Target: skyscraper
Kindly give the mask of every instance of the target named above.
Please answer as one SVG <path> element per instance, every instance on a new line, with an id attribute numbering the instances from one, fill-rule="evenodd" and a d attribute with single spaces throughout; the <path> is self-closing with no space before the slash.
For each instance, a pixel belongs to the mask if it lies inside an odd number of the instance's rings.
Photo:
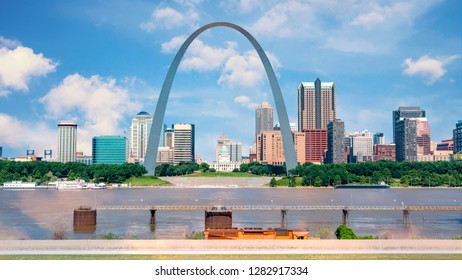
<path id="1" fill-rule="evenodd" d="M 164 146 L 166 147 L 173 148 L 174 146 L 174 131 L 173 127 L 171 128 L 166 128 L 164 132 Z"/>
<path id="2" fill-rule="evenodd" d="M 344 126 L 344 122 L 339 119 L 335 119 L 327 125 L 328 143 L 327 153 L 326 158 L 326 163 L 345 163 L 345 146 L 344 137 L 345 131 Z"/>
<path id="3" fill-rule="evenodd" d="M 379 132 L 377 133 L 375 133 L 373 137 L 373 144 L 376 145 L 385 145 L 385 137 L 383 133 Z"/>
<path id="4" fill-rule="evenodd" d="M 456 154 L 461 154 L 462 152 L 462 120 L 459 120 L 457 124 L 456 123 L 456 127 L 453 131 L 453 142 L 454 140 L 453 149 L 453 153 Z"/>
<path id="5" fill-rule="evenodd" d="M 393 127 L 393 143 L 396 143 L 396 133 L 395 131 L 396 127 L 396 123 L 404 118 L 422 118 L 426 117 L 425 112 L 425 111 L 420 109 L 420 107 L 409 107 L 411 106 L 402 107 L 400 106 L 397 111 L 393 111 L 393 121 L 392 119 Z"/>
<path id="6" fill-rule="evenodd" d="M 349 145 L 350 155 L 349 162 L 363 162 L 364 157 L 368 158 L 373 155 L 373 137 L 372 133 L 367 130 L 360 132 L 349 132 L 345 133 L 345 137 L 349 138 L 349 142 L 350 146 Z"/>
<path id="7" fill-rule="evenodd" d="M 429 155 L 430 153 L 430 129 L 428 122 L 426 118 L 403 118 L 397 122 L 395 127 L 396 133 L 396 161 L 418 161 L 418 156 Z"/>
<path id="8" fill-rule="evenodd" d="M 263 131 L 272 131 L 274 122 L 273 119 L 273 110 L 269 102 L 264 101 L 261 104 L 256 110 L 256 116 L 255 121 L 256 119 L 255 128 L 255 134 L 259 134 Z"/>
<path id="9" fill-rule="evenodd" d="M 327 129 L 307 129 L 304 131 L 305 135 L 305 162 L 320 163 L 324 161 L 327 148 Z"/>
<path id="10" fill-rule="evenodd" d="M 147 147 L 149 136 L 150 131 L 153 120 L 152 115 L 146 112 L 142 111 L 135 115 L 132 121 L 130 128 L 130 146 L 129 157 L 133 159 L 136 162 L 144 162 L 144 159 Z"/>
<path id="11" fill-rule="evenodd" d="M 92 164 L 123 164 L 127 162 L 127 140 L 125 137 L 117 136 L 97 136 L 92 138 Z"/>
<path id="12" fill-rule="evenodd" d="M 282 139 L 281 131 L 264 131 L 256 135 L 256 161 L 266 164 L 277 165 L 283 165 L 285 161 Z"/>
<path id="13" fill-rule="evenodd" d="M 321 82 L 318 77 L 315 82 L 303 82 L 299 85 L 298 92 L 298 131 L 302 132 L 307 129 L 326 129 L 328 123 L 334 120 L 336 116 L 336 92 L 334 82 Z"/>
<path id="14" fill-rule="evenodd" d="M 70 162 L 74 162 L 75 160 L 77 141 L 77 124 L 69 119 L 64 121 L 60 121 L 58 125 L 58 161 L 63 163 Z"/>
<path id="15" fill-rule="evenodd" d="M 173 124 L 174 134 L 174 163 L 177 164 L 183 162 L 194 162 L 195 150 L 195 133 L 193 124 Z"/>

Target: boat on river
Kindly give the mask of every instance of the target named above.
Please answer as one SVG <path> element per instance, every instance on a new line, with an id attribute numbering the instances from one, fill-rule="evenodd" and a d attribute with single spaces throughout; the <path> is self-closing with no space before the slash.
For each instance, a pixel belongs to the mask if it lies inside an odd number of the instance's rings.
<path id="1" fill-rule="evenodd" d="M 382 181 L 378 184 L 351 184 L 337 185 L 333 187 L 336 189 L 389 189 L 390 187 L 391 186 Z"/>

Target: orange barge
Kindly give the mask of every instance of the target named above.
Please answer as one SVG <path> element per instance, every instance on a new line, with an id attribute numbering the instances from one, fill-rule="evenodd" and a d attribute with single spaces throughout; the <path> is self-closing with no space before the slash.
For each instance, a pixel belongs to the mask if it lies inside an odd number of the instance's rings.
<path id="1" fill-rule="evenodd" d="M 308 239 L 309 230 L 305 229 L 295 229 L 291 230 L 287 229 L 278 229 L 246 228 L 239 229 L 237 228 L 212 228 L 204 230 L 204 239 L 210 239 L 208 240 L 217 239 L 279 239 L 300 239 L 304 240 Z"/>

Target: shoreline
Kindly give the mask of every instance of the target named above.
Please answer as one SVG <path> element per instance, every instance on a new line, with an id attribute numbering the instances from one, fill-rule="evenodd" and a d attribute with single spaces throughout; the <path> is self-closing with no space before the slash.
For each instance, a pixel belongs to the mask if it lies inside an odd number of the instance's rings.
<path id="1" fill-rule="evenodd" d="M 290 254 L 449 254 L 462 255 L 462 240 L 428 240 L 424 239 L 416 240 L 401 239 L 391 240 L 309 240 L 305 241 L 295 240 L 173 240 L 5 240 L 0 245 L 0 255 L 23 255 L 46 254 L 163 254 L 167 255 L 184 254 L 266 254 L 274 255 Z"/>

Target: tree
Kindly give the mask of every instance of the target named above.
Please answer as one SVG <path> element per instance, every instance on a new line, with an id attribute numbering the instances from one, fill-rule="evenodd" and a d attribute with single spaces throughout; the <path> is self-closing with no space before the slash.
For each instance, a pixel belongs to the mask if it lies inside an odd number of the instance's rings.
<path id="1" fill-rule="evenodd" d="M 347 226 L 342 224 L 336 229 L 335 234 L 338 240 L 339 239 L 357 239 L 357 237 L 351 228 L 347 227 Z"/>
<path id="2" fill-rule="evenodd" d="M 340 175 L 336 175 L 334 178 L 333 184 L 334 186 L 337 185 L 341 184 L 342 182 Z"/>
<path id="3" fill-rule="evenodd" d="M 277 185 L 276 179 L 273 177 L 270 181 L 270 187 L 276 187 Z"/>
<path id="4" fill-rule="evenodd" d="M 322 184 L 322 180 L 318 175 L 315 179 L 314 184 L 315 187 L 320 187 Z"/>
<path id="5" fill-rule="evenodd" d="M 289 187 L 295 187 L 295 177 L 291 176 L 289 178 Z"/>

